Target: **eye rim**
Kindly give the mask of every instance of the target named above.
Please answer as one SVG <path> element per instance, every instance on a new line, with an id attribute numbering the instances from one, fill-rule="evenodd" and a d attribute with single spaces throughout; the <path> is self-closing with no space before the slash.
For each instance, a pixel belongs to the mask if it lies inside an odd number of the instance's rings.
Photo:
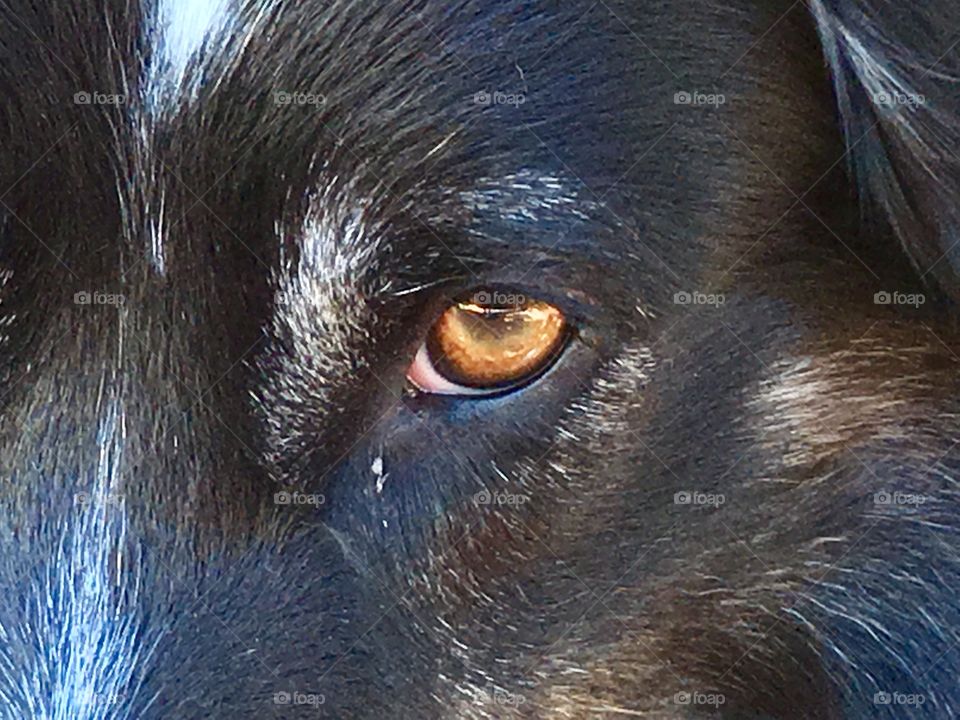
<path id="1" fill-rule="evenodd" d="M 555 367 L 566 352 L 577 332 L 577 328 L 570 316 L 560 305 L 547 298 L 533 296 L 511 289 L 485 287 L 451 298 L 444 306 L 443 310 L 429 327 L 425 338 L 421 342 L 406 372 L 406 378 L 415 393 L 425 396 L 467 397 L 472 398 L 490 398 L 509 394 L 536 382 Z M 454 381 L 447 377 L 439 370 L 430 350 L 430 337 L 442 317 L 458 304 L 476 303 L 476 297 L 482 297 L 485 292 L 495 297 L 497 293 L 522 297 L 532 302 L 543 303 L 557 310 L 563 323 L 557 337 L 552 346 L 539 363 L 530 371 L 512 380 L 484 387 L 465 385 Z"/>

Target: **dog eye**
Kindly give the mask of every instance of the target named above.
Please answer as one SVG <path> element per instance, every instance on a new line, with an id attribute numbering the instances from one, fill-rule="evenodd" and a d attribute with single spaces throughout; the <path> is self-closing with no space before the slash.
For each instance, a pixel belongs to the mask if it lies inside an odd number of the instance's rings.
<path id="1" fill-rule="evenodd" d="M 425 393 L 453 395 L 488 395 L 515 388 L 537 377 L 552 365 L 566 344 L 570 333 L 564 313 L 553 304 L 519 295 L 485 290 L 454 302 L 434 324 L 407 372 L 408 381 Z"/>

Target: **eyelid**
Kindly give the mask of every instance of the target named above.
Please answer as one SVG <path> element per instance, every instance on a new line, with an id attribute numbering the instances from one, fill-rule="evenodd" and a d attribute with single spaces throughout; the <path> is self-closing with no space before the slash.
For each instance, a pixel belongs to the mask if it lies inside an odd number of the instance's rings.
<path id="1" fill-rule="evenodd" d="M 481 396 L 490 395 L 490 391 L 463 386 L 452 382 L 443 377 L 434 367 L 429 355 L 426 343 L 422 343 L 407 373 L 408 380 L 418 389 L 426 393 L 443 395 L 474 396 Z"/>

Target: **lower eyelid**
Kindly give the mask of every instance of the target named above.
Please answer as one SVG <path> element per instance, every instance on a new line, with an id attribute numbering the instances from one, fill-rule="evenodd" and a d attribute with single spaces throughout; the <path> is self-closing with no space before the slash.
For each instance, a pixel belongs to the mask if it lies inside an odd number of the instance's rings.
<path id="1" fill-rule="evenodd" d="M 407 372 L 407 379 L 420 390 L 428 393 L 448 395 L 476 395 L 484 393 L 475 389 L 464 387 L 451 382 L 439 374 L 434 367 L 429 355 L 426 344 L 422 344 L 417 352 L 414 360 Z"/>

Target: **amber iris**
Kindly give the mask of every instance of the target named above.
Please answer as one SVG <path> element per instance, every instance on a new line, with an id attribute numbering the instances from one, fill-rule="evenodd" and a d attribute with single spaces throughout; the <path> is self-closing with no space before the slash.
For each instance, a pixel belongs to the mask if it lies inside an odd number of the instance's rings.
<path id="1" fill-rule="evenodd" d="M 553 305 L 541 301 L 520 299 L 501 304 L 489 302 L 496 294 L 480 293 L 473 298 L 454 303 L 433 326 L 426 345 L 431 361 L 438 372 L 451 382 L 474 388 L 486 388 L 513 385 L 536 374 L 546 368 L 563 346 L 567 335 L 567 323 L 563 313 Z"/>

